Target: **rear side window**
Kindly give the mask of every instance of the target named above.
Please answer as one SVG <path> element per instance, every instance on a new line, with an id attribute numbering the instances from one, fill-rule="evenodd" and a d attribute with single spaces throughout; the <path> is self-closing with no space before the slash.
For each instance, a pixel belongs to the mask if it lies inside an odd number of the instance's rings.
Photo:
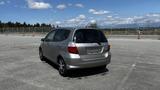
<path id="1" fill-rule="evenodd" d="M 67 39 L 70 33 L 70 30 L 64 30 L 58 29 L 60 30 L 57 30 L 54 37 L 54 41 L 62 41 Z"/>
<path id="2" fill-rule="evenodd" d="M 45 39 L 51 41 L 53 41 L 53 36 L 54 38 L 55 31 L 53 31 L 51 32 L 47 35 Z"/>
<path id="3" fill-rule="evenodd" d="M 102 31 L 96 30 L 89 30 L 85 29 L 87 30 L 83 29 L 79 29 L 81 30 L 77 30 L 75 33 L 74 37 L 74 41 L 77 43 L 95 43 L 104 42 L 108 42 Z"/>

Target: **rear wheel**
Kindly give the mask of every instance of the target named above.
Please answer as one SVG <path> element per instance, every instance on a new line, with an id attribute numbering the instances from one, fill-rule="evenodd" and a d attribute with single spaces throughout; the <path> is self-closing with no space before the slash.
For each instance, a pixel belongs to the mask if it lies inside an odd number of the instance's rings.
<path id="1" fill-rule="evenodd" d="M 45 57 L 43 55 L 42 49 L 39 49 L 39 56 L 41 61 L 44 61 L 45 59 Z"/>
<path id="2" fill-rule="evenodd" d="M 65 63 L 63 59 L 61 58 L 59 58 L 59 74 L 63 76 L 66 76 L 67 74 L 66 64 Z"/>

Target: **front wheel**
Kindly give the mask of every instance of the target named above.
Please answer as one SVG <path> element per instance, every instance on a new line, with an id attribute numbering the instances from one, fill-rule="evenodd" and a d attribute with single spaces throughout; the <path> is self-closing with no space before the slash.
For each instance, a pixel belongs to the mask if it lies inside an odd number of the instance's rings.
<path id="1" fill-rule="evenodd" d="M 60 75 L 65 76 L 67 75 L 67 72 L 66 65 L 63 59 L 61 57 L 59 60 L 59 71 Z"/>
<path id="2" fill-rule="evenodd" d="M 42 49 L 39 49 L 39 56 L 41 61 L 44 61 L 45 59 L 45 57 L 43 55 Z"/>
<path id="3" fill-rule="evenodd" d="M 107 65 L 103 65 L 103 66 L 98 67 L 103 70 L 105 70 Z"/>

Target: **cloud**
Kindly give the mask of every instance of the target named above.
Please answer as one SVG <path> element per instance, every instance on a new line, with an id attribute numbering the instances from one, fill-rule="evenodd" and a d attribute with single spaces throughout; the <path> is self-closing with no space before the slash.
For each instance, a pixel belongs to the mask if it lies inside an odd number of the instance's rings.
<path id="1" fill-rule="evenodd" d="M 4 1 L 0 1 L 0 5 L 4 5 L 6 3 Z"/>
<path id="2" fill-rule="evenodd" d="M 63 25 L 70 26 L 84 26 L 90 23 L 96 23 L 100 26 L 105 26 L 112 27 L 110 26 L 115 27 L 115 26 L 122 27 L 132 27 L 143 26 L 152 25 L 152 26 L 154 25 L 155 26 L 160 24 L 160 14 L 156 13 L 151 13 L 153 14 L 148 14 L 141 16 L 135 16 L 123 18 L 118 16 L 106 15 L 105 17 L 101 18 L 97 19 L 99 18 L 91 17 L 87 18 L 86 16 L 82 14 L 77 16 L 78 17 L 72 18 L 70 19 L 65 21 L 63 24 Z"/>
<path id="3" fill-rule="evenodd" d="M 84 6 L 84 5 L 80 3 L 76 3 L 78 4 L 75 4 L 76 7 L 83 8 Z"/>
<path id="4" fill-rule="evenodd" d="M 100 24 L 105 25 L 113 25 L 126 24 L 130 24 L 134 23 L 134 19 L 130 17 L 126 18 L 115 17 L 110 15 L 109 16 L 105 16 L 107 17 L 99 21 Z"/>
<path id="5" fill-rule="evenodd" d="M 82 14 L 78 16 L 77 19 L 82 19 L 80 20 L 86 19 L 86 16 Z"/>
<path id="6" fill-rule="evenodd" d="M 119 16 L 111 15 L 105 15 L 105 17 L 98 18 L 96 17 L 89 17 L 88 15 L 88 19 L 84 14 L 77 15 L 79 16 L 66 20 L 62 21 L 58 21 L 54 23 L 57 25 L 61 25 L 69 27 L 72 26 L 70 27 L 79 26 L 85 26 L 89 24 L 90 23 L 96 23 L 100 26 L 113 27 L 131 27 L 146 26 L 159 26 L 160 24 L 160 13 L 152 13 L 148 14 L 141 16 L 124 17 L 123 18 Z M 93 11 L 92 9 L 91 11 Z"/>
<path id="7" fill-rule="evenodd" d="M 133 18 L 135 23 L 155 23 L 160 22 L 160 14 L 156 13 L 151 13 L 153 14 L 147 14 L 143 16 L 135 16 L 131 18 Z"/>
<path id="8" fill-rule="evenodd" d="M 89 12 L 92 13 L 96 11 L 95 9 L 89 9 Z"/>
<path id="9" fill-rule="evenodd" d="M 8 4 L 12 1 L 6 0 L 0 0 L 0 5 L 3 5 Z"/>
<path id="10" fill-rule="evenodd" d="M 61 21 L 56 21 L 55 23 L 56 25 L 60 25 L 61 23 Z"/>
<path id="11" fill-rule="evenodd" d="M 90 20 L 90 23 L 93 24 L 97 23 L 97 21 L 95 20 Z"/>
<path id="12" fill-rule="evenodd" d="M 73 23 L 73 24 L 77 23 L 81 23 L 80 22 L 85 20 L 86 18 L 86 16 L 82 14 L 74 18 L 67 20 L 68 23 Z"/>
<path id="13" fill-rule="evenodd" d="M 64 4 L 59 4 L 59 6 L 58 4 L 56 8 L 62 10 L 63 10 L 68 7 Z"/>
<path id="14" fill-rule="evenodd" d="M 111 16 L 107 16 L 107 18 L 112 18 L 114 16 L 109 15 Z"/>
<path id="15" fill-rule="evenodd" d="M 157 23 L 160 23 L 160 14 L 158 13 L 151 13 L 153 14 L 148 14 L 141 16 L 135 16 L 123 18 L 119 17 L 110 16 L 106 16 L 106 18 L 104 18 L 98 21 L 98 24 L 106 26 L 104 25 L 110 25 L 114 26 L 118 25 L 122 25 L 126 27 L 129 27 L 131 25 L 135 27 L 140 26 L 145 26 L 150 25 L 155 26 L 160 24 Z"/>
<path id="16" fill-rule="evenodd" d="M 34 9 L 45 9 L 52 8 L 52 6 L 48 3 L 43 2 L 39 2 L 32 0 L 27 0 L 28 6 L 29 8 Z"/>
<path id="17" fill-rule="evenodd" d="M 109 11 L 104 10 L 100 10 L 98 11 L 94 9 L 89 9 L 89 11 L 87 12 L 97 15 L 102 15 L 110 13 Z"/>
<path id="18" fill-rule="evenodd" d="M 85 22 L 86 20 L 86 16 L 82 14 L 80 14 L 80 15 L 76 17 L 65 21 L 65 25 L 70 26 L 76 26 L 81 25 L 87 23 Z"/>

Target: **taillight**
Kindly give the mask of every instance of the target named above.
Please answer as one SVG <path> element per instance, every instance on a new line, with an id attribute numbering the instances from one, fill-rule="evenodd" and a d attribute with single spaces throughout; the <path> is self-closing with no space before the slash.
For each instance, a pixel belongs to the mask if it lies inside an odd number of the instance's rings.
<path id="1" fill-rule="evenodd" d="M 108 50 L 106 51 L 110 51 L 111 45 L 108 45 Z"/>
<path id="2" fill-rule="evenodd" d="M 68 47 L 68 51 L 69 53 L 78 54 L 78 50 L 77 47 Z"/>

